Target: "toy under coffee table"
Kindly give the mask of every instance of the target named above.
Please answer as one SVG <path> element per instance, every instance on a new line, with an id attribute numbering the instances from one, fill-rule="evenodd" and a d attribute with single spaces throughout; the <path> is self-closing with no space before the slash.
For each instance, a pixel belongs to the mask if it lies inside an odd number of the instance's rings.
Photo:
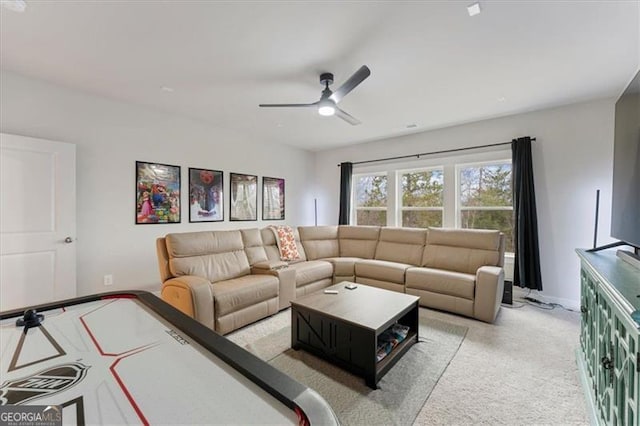
<path id="1" fill-rule="evenodd" d="M 292 322 L 291 345 L 293 349 L 304 349 L 364 378 L 369 387 L 376 389 L 378 382 L 410 347 L 418 341 L 418 309 L 419 297 L 358 284 L 352 290 L 346 287 L 353 283 L 342 282 L 315 293 L 303 296 L 291 302 Z M 398 324 L 408 327 L 408 335 L 388 355 L 378 362 L 377 359 L 378 345 L 384 332 L 392 327 Z"/>

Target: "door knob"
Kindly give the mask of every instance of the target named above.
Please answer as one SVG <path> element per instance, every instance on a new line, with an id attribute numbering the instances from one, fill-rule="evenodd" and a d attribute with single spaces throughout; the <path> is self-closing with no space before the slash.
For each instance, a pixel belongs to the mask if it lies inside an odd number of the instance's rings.
<path id="1" fill-rule="evenodd" d="M 73 238 L 68 236 L 68 238 L 67 236 L 64 240 L 65 243 L 69 244 L 73 242 Z"/>

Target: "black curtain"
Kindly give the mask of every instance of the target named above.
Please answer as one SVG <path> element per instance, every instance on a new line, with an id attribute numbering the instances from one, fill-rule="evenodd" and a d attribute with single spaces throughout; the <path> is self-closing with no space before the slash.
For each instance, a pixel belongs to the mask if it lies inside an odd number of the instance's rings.
<path id="1" fill-rule="evenodd" d="M 514 285 L 542 291 L 542 285 L 540 265 L 537 219 L 530 136 L 512 140 L 513 193 L 514 197 L 514 244 L 515 248 Z"/>
<path id="2" fill-rule="evenodd" d="M 340 190 L 339 223 L 341 225 L 348 225 L 350 217 L 351 199 L 352 173 L 353 165 L 351 162 L 344 162 L 340 164 Z"/>

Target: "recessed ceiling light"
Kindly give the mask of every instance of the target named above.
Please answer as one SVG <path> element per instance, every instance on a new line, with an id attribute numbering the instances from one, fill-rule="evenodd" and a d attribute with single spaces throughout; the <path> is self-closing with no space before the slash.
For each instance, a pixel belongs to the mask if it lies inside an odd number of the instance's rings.
<path id="1" fill-rule="evenodd" d="M 285 126 L 281 123 L 278 123 L 277 126 L 279 128 L 281 128 Z"/>
<path id="2" fill-rule="evenodd" d="M 467 7 L 468 12 L 469 16 L 474 16 L 480 14 L 481 10 L 479 1 L 468 6 Z"/>
<path id="3" fill-rule="evenodd" d="M 162 91 L 167 92 L 174 92 L 174 89 L 170 87 L 164 86 L 162 86 L 161 89 Z"/>
<path id="4" fill-rule="evenodd" d="M 0 0 L 0 5 L 5 8 L 12 11 L 21 13 L 25 11 L 27 6 L 26 2 L 23 0 Z"/>
<path id="5" fill-rule="evenodd" d="M 499 97 L 497 99 L 498 102 L 505 102 L 506 100 L 507 99 L 503 96 Z"/>

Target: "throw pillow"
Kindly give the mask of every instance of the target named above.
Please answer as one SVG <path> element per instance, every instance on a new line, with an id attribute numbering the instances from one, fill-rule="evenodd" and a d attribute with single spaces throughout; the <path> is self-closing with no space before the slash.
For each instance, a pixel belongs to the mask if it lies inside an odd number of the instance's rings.
<path id="1" fill-rule="evenodd" d="M 283 225 L 281 226 L 271 225 L 270 227 L 274 232 L 281 259 L 283 261 L 292 261 L 301 259 L 297 247 L 293 230 L 290 226 Z"/>

